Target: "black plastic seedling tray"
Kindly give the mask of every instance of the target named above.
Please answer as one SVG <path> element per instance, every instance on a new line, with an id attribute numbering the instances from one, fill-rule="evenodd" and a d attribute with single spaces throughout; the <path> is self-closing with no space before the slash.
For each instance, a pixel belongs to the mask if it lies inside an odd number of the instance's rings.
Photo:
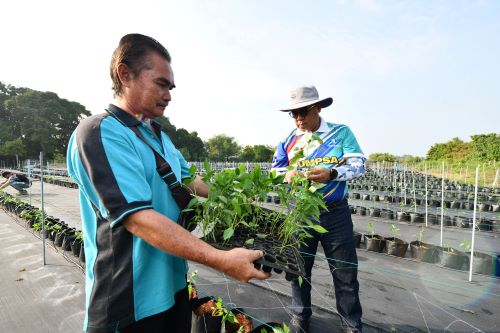
<path id="1" fill-rule="evenodd" d="M 232 238 L 226 242 L 214 242 L 209 240 L 205 240 L 215 247 L 220 249 L 227 250 L 234 248 L 241 247 L 249 249 L 263 250 L 264 256 L 254 262 L 255 267 L 266 272 L 274 271 L 279 274 L 285 271 L 285 278 L 289 281 L 298 276 L 304 276 L 304 263 L 297 249 L 289 246 L 282 248 L 282 242 L 270 235 L 263 237 L 255 232 L 250 231 L 243 229 L 237 229 Z M 253 243 L 247 243 L 248 239 L 253 239 Z"/>

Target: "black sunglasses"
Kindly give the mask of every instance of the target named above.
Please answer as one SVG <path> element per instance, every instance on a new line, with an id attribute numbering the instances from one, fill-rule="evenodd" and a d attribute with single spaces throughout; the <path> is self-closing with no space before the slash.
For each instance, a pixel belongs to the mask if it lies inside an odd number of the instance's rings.
<path id="1" fill-rule="evenodd" d="M 303 118 L 305 118 L 310 111 L 317 105 L 315 104 L 312 105 L 307 107 L 306 107 L 290 111 L 289 112 L 290 117 L 294 118 L 295 119 L 299 117 L 300 116 Z"/>

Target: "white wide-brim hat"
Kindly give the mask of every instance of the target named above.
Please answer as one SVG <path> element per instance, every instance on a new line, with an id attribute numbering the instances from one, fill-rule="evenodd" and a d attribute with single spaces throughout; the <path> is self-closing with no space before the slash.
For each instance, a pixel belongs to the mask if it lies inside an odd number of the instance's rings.
<path id="1" fill-rule="evenodd" d="M 289 105 L 286 107 L 279 110 L 283 112 L 288 112 L 292 110 L 303 108 L 315 104 L 320 104 L 321 108 L 325 108 L 329 106 L 333 103 L 333 99 L 330 97 L 320 99 L 317 90 L 314 86 L 302 86 L 292 90 L 291 92 Z"/>

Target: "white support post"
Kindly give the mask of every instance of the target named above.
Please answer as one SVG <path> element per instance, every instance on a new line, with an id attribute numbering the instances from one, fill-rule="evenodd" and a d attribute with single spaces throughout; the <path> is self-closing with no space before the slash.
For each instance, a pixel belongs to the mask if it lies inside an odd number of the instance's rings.
<path id="1" fill-rule="evenodd" d="M 492 187 L 495 188 L 497 186 L 498 182 L 499 171 L 500 169 L 496 169 L 496 174 L 494 180 L 492 184 Z"/>
<path id="2" fill-rule="evenodd" d="M 425 183 L 425 222 L 427 228 L 428 226 L 428 181 L 427 168 L 427 164 L 424 165 Z"/>
<path id="3" fill-rule="evenodd" d="M 40 172 L 41 192 L 41 202 L 42 222 L 42 247 L 43 263 L 44 267 L 46 265 L 45 244 L 45 220 L 44 203 L 44 199 L 43 178 L 43 152 L 40 152 Z"/>
<path id="4" fill-rule="evenodd" d="M 440 240 L 440 245 L 442 248 L 443 244 L 443 236 L 444 218 L 444 171 L 445 167 L 444 165 L 444 161 L 442 161 L 442 176 L 441 174 L 442 180 L 442 187 L 441 192 L 442 196 L 441 205 L 441 221 Z"/>
<path id="5" fill-rule="evenodd" d="M 470 264 L 469 277 L 469 282 L 471 282 L 472 278 L 472 271 L 474 256 L 475 235 L 476 223 L 477 200 L 478 186 L 479 170 L 479 166 L 477 166 L 476 168 L 475 185 L 474 200 L 473 221 L 472 229 L 471 250 Z"/>

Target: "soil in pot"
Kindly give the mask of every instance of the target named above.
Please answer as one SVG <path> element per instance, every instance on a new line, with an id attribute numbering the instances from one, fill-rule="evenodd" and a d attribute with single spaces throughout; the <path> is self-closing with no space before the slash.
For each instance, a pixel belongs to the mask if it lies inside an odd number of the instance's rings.
<path id="1" fill-rule="evenodd" d="M 430 263 L 436 263 L 440 261 L 441 249 L 436 246 L 418 241 L 413 241 L 410 243 L 410 247 L 411 253 L 413 258 L 420 261 Z"/>
<path id="2" fill-rule="evenodd" d="M 364 242 L 366 246 L 366 250 L 376 252 L 382 252 L 384 248 L 385 244 L 385 240 L 379 235 L 373 234 L 375 235 L 364 235 Z"/>
<path id="3" fill-rule="evenodd" d="M 469 265 L 469 258 L 466 254 L 455 249 L 450 247 L 448 247 L 443 249 L 441 256 L 441 265 L 450 268 L 460 270 L 467 270 Z"/>
<path id="4" fill-rule="evenodd" d="M 385 246 L 385 252 L 390 255 L 392 255 L 400 257 L 405 257 L 405 255 L 409 245 L 408 243 L 400 239 L 392 237 L 388 238 L 385 238 L 386 243 Z"/>
<path id="5" fill-rule="evenodd" d="M 225 329 L 225 333 L 250 333 L 253 329 L 253 324 L 252 319 L 247 316 L 242 308 L 234 308 L 230 310 L 234 315 L 236 317 L 237 323 L 231 323 L 227 321 L 224 323 Z"/>
<path id="6" fill-rule="evenodd" d="M 222 328 L 222 316 L 213 316 L 212 314 L 215 307 L 215 300 L 211 297 L 205 297 L 203 298 L 197 299 L 192 303 L 194 315 L 192 318 L 192 326 L 191 333 L 220 333 Z"/>

